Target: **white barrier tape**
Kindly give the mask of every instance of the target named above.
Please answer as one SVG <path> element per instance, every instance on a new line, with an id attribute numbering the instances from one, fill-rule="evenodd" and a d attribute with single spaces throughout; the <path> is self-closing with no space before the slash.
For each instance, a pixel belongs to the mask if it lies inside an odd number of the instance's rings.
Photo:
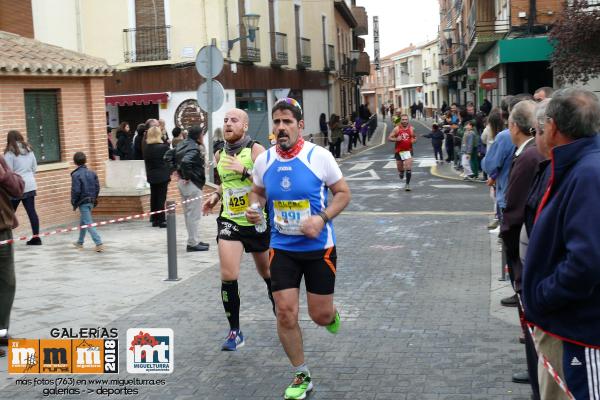
<path id="1" fill-rule="evenodd" d="M 542 358 L 542 365 L 561 389 L 566 395 L 570 400 L 576 400 L 572 394 L 568 388 L 566 384 L 561 378 L 557 372 L 552 366 L 548 360 L 545 355 L 538 352 L 538 357 Z M 537 353 L 538 348 L 531 325 L 525 321 L 525 324 L 534 343 Z M 518 299 L 522 310 L 524 310 L 523 304 L 521 300 L 521 296 L 518 294 Z"/>
<path id="2" fill-rule="evenodd" d="M 0 246 L 13 243 L 19 241 L 24 241 L 39 237 L 44 237 L 62 233 L 77 231 L 83 229 L 127 221 L 144 217 L 163 213 L 175 209 L 177 205 L 181 205 L 202 199 L 211 195 L 213 193 L 195 197 L 184 201 L 176 202 L 175 205 L 161 210 L 149 212 L 111 219 L 106 221 L 95 222 L 91 224 L 87 224 L 65 228 L 58 229 L 51 231 L 45 232 L 30 236 L 23 236 L 16 238 L 0 241 Z"/>

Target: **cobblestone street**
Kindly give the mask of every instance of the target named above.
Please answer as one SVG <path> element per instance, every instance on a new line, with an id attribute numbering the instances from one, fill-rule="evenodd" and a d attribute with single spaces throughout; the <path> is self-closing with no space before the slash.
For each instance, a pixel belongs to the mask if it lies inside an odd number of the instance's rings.
<path id="1" fill-rule="evenodd" d="M 454 190 L 429 187 L 442 178 L 418 187 L 416 180 L 432 179 L 427 168 L 414 176 L 416 190 L 408 194 L 401 190 L 372 198 L 369 207 L 383 210 L 374 212 L 364 211 L 361 185 L 398 183 L 393 169 L 379 170 L 380 181 L 349 181 L 355 196 L 350 208 L 335 221 L 338 240 L 338 270 L 335 298 L 342 316 L 342 331 L 335 337 L 309 320 L 303 299 L 301 315 L 307 361 L 316 384 L 311 399 L 529 399 L 529 386 L 511 383 L 510 376 L 524 365 L 523 346 L 517 343 L 518 327 L 490 315 L 490 282 L 498 277 L 490 275 L 490 240 L 485 226 L 488 221 L 486 202 L 466 213 L 456 208 L 458 204 L 477 204 L 477 198 L 482 198 L 483 185 L 472 184 L 474 189 Z M 245 347 L 234 353 L 220 352 L 220 345 L 228 329 L 219 297 L 218 264 L 198 269 L 185 267 L 194 259 L 180 258 L 188 278 L 174 285 L 163 282 L 148 284 L 155 295 L 140 292 L 140 303 L 133 307 L 119 307 L 119 296 L 126 294 L 127 286 L 114 285 L 112 297 L 103 291 L 94 294 L 94 300 L 82 306 L 91 321 L 98 308 L 114 306 L 116 318 L 105 325 L 120 329 L 120 379 L 143 377 L 126 373 L 124 332 L 130 327 L 169 327 L 175 332 L 175 368 L 173 374 L 160 376 L 166 379 L 166 385 L 139 387 L 138 399 L 278 399 L 291 378 L 291 370 L 278 339 L 264 284 L 255 272 L 249 257 L 245 257 L 240 284 L 242 302 L 241 323 L 247 342 Z M 4 376 L 3 397 L 21 399 L 42 398 L 41 388 L 15 386 L 15 376 Z M 93 326 L 88 323 L 67 322 L 67 316 L 48 314 L 46 326 Z M 391 154 L 386 145 L 356 156 L 359 160 L 387 158 Z M 133 222 L 129 228 L 141 241 L 150 229 Z M 352 157 L 341 164 L 346 176 L 351 176 L 357 161 Z M 422 195 L 427 197 L 431 208 L 425 211 L 417 205 Z M 110 250 L 125 256 L 128 246 L 117 244 Z M 154 274 L 153 282 L 159 280 L 156 272 L 146 271 L 139 263 L 138 274 Z M 103 286 L 91 279 L 86 284 L 90 291 Z M 162 271 L 165 265 L 149 262 L 148 269 Z M 419 146 L 418 156 L 428 154 L 429 148 L 426 143 Z M 96 398 L 92 395 L 82 394 L 77 396 L 64 395 L 59 398 Z M 43 268 L 56 268 L 61 259 L 53 259 Z M 106 268 L 91 259 L 87 261 L 90 268 Z M 206 232 L 210 232 L 212 222 L 204 221 Z M 125 262 L 121 269 L 131 271 L 132 265 Z M 39 307 L 44 308 L 44 298 L 37 298 Z M 115 278 L 125 273 L 114 270 Z M 420 213 L 411 212 L 413 203 Z"/>

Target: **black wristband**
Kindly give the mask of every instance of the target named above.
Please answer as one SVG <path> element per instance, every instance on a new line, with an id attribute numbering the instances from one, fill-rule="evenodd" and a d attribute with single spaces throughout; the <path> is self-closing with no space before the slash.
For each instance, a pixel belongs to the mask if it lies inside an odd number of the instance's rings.
<path id="1" fill-rule="evenodd" d="M 327 215 L 325 211 L 322 211 L 318 213 L 318 214 L 323 220 L 325 224 L 330 221 L 330 219 Z"/>
<path id="2" fill-rule="evenodd" d="M 244 167 L 241 176 L 242 174 L 242 180 L 247 179 L 250 177 L 250 174 L 247 168 L 245 167 Z"/>

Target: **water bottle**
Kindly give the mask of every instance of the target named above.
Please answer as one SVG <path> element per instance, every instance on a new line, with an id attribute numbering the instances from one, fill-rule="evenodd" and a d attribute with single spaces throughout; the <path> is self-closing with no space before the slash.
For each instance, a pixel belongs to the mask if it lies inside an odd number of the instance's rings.
<path id="1" fill-rule="evenodd" d="M 267 227 L 267 224 L 264 215 L 263 210 L 259 203 L 254 203 L 250 206 L 252 210 L 258 212 L 260 215 L 260 221 L 255 226 L 255 228 L 258 233 L 262 233 L 266 231 Z"/>

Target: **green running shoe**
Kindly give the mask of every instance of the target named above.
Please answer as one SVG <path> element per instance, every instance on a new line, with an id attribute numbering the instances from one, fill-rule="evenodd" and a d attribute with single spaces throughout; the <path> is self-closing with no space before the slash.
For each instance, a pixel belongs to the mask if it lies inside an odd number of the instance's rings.
<path id="1" fill-rule="evenodd" d="M 329 332 L 333 334 L 337 334 L 339 330 L 340 324 L 340 318 L 339 314 L 336 309 L 336 312 L 334 320 L 331 324 L 327 325 L 326 328 Z"/>
<path id="2" fill-rule="evenodd" d="M 310 376 L 308 376 L 303 372 L 296 372 L 295 377 L 293 381 L 287 388 L 284 395 L 284 399 L 306 399 L 307 393 L 313 389 L 313 385 Z"/>

